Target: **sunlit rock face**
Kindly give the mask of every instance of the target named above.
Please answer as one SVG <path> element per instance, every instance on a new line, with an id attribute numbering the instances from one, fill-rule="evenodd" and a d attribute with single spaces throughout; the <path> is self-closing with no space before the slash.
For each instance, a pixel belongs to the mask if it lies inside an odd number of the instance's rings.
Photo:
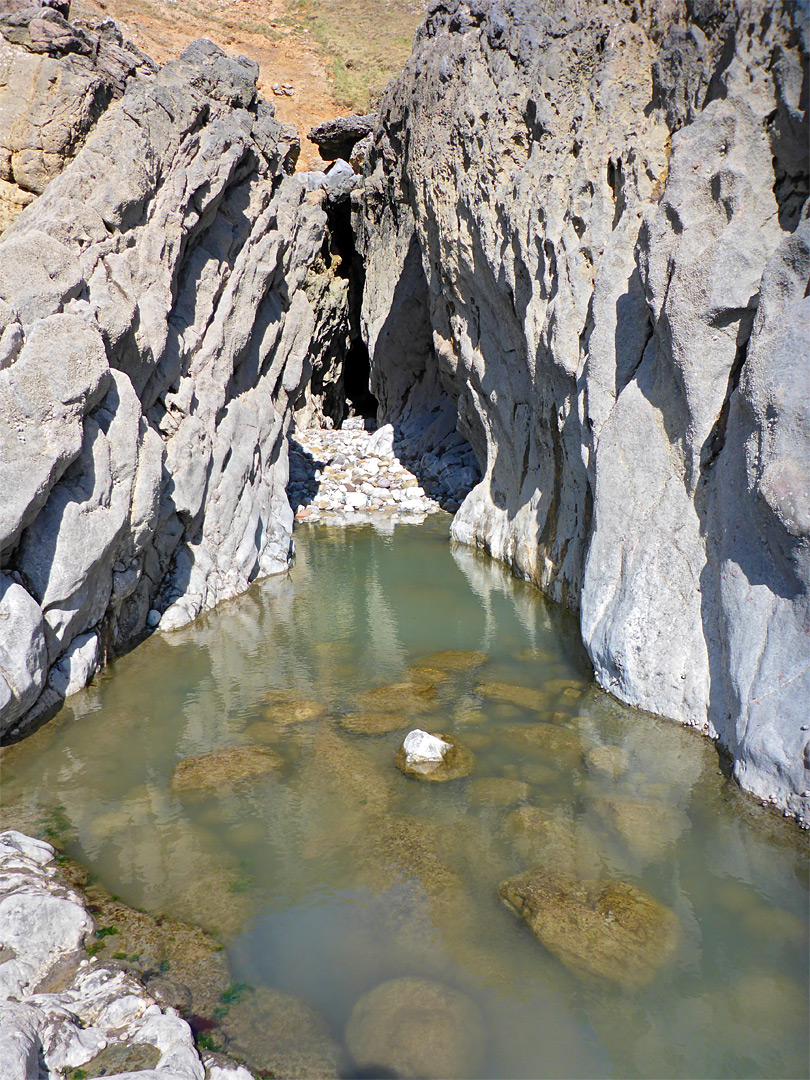
<path id="1" fill-rule="evenodd" d="M 292 514 L 285 492 L 288 474 L 286 439 L 293 407 L 322 346 L 324 323 L 340 327 L 346 294 L 317 288 L 317 275 L 330 273 L 320 255 L 327 229 L 322 193 L 309 191 L 292 173 L 299 143 L 256 95 L 257 65 L 202 41 L 191 45 L 179 60 L 123 83 L 73 159 L 7 229 L 0 242 L 0 645 L 0 735 L 20 730 L 91 677 L 96 667 L 154 625 L 170 630 L 247 587 L 251 579 L 287 568 L 291 545 Z M 40 66 L 43 59 L 4 37 L 0 57 Z"/>
<path id="2" fill-rule="evenodd" d="M 483 476 L 455 516 L 454 537 L 485 549 L 579 613 L 582 635 L 601 685 L 629 703 L 698 727 L 730 749 L 743 786 L 810 820 L 806 703 L 810 692 L 808 401 L 810 230 L 808 215 L 807 27 L 800 5 L 714 0 L 701 4 L 450 2 L 431 6 L 404 72 L 386 93 L 366 168 L 365 203 L 355 214 L 367 261 L 363 320 L 380 414 L 407 433 L 457 427 L 474 448 Z"/>

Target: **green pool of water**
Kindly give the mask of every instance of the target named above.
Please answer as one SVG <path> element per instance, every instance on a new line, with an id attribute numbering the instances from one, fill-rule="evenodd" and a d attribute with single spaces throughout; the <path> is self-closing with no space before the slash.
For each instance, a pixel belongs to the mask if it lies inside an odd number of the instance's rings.
<path id="1" fill-rule="evenodd" d="M 57 808 L 73 853 L 129 904 L 202 924 L 222 936 L 236 981 L 298 995 L 318 1011 L 339 1045 L 357 998 L 389 979 L 415 975 L 460 991 L 478 1008 L 484 1049 L 476 1075 L 495 1077 L 795 1077 L 808 1075 L 807 837 L 745 796 L 723 774 L 714 747 L 688 730 L 623 707 L 599 691 L 591 681 L 572 617 L 484 557 L 449 543 L 444 515 L 421 526 L 298 530 L 295 567 L 172 635 L 154 637 L 107 669 L 38 734 L 5 752 L 2 792 L 6 820 L 28 822 Z M 577 974 L 551 955 L 498 899 L 499 882 L 538 863 L 576 880 L 612 879 L 637 885 L 676 913 L 679 927 L 676 952 L 638 989 Z M 172 788 L 172 771 L 186 757 L 236 745 L 269 745 L 283 766 L 246 784 L 195 794 Z M 471 776 L 445 784 L 417 783 L 394 768 L 394 753 L 410 727 L 452 733 L 476 755 Z M 359 732 L 365 719 L 388 711 L 400 700 L 402 728 L 373 736 Z M 483 656 L 431 656 L 449 649 Z M 348 1056 L 344 1074 L 360 1075 Z"/>

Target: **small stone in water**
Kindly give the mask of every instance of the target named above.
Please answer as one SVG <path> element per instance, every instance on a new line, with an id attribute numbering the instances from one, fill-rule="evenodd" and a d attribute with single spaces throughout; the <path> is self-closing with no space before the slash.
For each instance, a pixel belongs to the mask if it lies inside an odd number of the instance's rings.
<path id="1" fill-rule="evenodd" d="M 443 757 L 451 748 L 450 744 L 420 729 L 414 729 L 405 738 L 403 745 L 408 762 L 419 761 L 442 761 Z"/>

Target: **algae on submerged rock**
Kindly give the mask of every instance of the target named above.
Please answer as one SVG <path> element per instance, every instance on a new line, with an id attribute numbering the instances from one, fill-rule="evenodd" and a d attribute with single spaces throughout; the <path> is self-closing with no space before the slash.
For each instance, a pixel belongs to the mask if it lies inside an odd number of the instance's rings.
<path id="1" fill-rule="evenodd" d="M 390 980 L 372 989 L 357 1000 L 346 1028 L 346 1042 L 353 1059 L 366 1075 L 392 1075 L 408 1078 L 463 1078 L 476 1075 L 482 1063 L 484 1048 L 483 1020 L 476 1006 L 470 999 L 449 987 L 422 978 L 407 977 Z"/>
<path id="2" fill-rule="evenodd" d="M 223 1005 L 224 1015 L 219 1023 L 229 1052 L 245 1060 L 250 1068 L 290 1080 L 336 1080 L 341 1075 L 342 1055 L 340 1048 L 330 1037 L 327 1024 L 308 1003 L 293 995 L 265 987 L 252 988 L 237 986 L 232 993 L 233 1003 Z"/>
<path id="3" fill-rule="evenodd" d="M 634 989 L 647 985 L 676 950 L 679 937 L 679 921 L 672 911 L 633 884 L 610 881 L 579 881 L 548 870 L 537 869 L 503 882 L 498 893 L 506 905 L 521 916 L 541 943 L 564 964 L 576 973 L 594 976 Z"/>
<path id="4" fill-rule="evenodd" d="M 205 791 L 253 780 L 281 768 L 283 763 L 281 758 L 266 746 L 251 745 L 230 747 L 187 758 L 178 763 L 172 773 L 172 787 L 176 792 Z"/>

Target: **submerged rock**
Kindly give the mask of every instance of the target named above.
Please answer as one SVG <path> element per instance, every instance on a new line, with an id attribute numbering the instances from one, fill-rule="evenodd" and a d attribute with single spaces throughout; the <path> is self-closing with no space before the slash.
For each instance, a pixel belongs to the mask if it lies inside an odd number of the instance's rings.
<path id="1" fill-rule="evenodd" d="M 572 818 L 559 809 L 548 810 L 540 807 L 527 805 L 516 808 L 507 815 L 503 825 L 514 849 L 527 864 L 545 866 L 558 872 L 580 877 L 590 877 L 600 873 L 601 861 L 595 839 L 590 831 L 576 824 Z"/>
<path id="2" fill-rule="evenodd" d="M 326 705 L 319 701 L 306 699 L 298 699 L 287 703 L 275 704 L 265 710 L 265 718 L 281 726 L 294 725 L 300 723 L 304 723 L 322 718 L 328 711 Z"/>
<path id="3" fill-rule="evenodd" d="M 629 756 L 626 750 L 620 747 L 610 746 L 595 746 L 586 751 L 585 760 L 589 771 L 613 780 L 617 779 L 626 773 L 629 767 Z"/>
<path id="4" fill-rule="evenodd" d="M 595 800 L 595 809 L 601 819 L 620 835 L 632 853 L 646 860 L 652 860 L 664 857 L 681 836 L 689 827 L 689 819 L 685 812 L 672 805 L 625 796 L 608 796 Z"/>
<path id="5" fill-rule="evenodd" d="M 356 701 L 359 709 L 378 712 L 419 713 L 428 711 L 432 700 L 436 695 L 435 687 L 425 683 L 407 680 L 400 682 L 370 689 L 358 695 Z"/>
<path id="6" fill-rule="evenodd" d="M 538 757 L 547 758 L 554 764 L 566 769 L 573 769 L 581 764 L 583 756 L 583 744 L 579 735 L 570 729 L 547 723 L 513 724 L 503 729 L 501 737 L 503 743 L 519 751 L 535 753 Z"/>
<path id="7" fill-rule="evenodd" d="M 445 683 L 449 681 L 451 676 L 448 671 L 437 666 L 432 666 L 425 664 L 414 664 L 407 671 L 407 676 L 409 681 L 430 686 L 437 686 Z"/>
<path id="8" fill-rule="evenodd" d="M 406 738 L 398 750 L 395 759 L 398 768 L 408 776 L 422 780 L 439 782 L 457 779 L 469 775 L 474 766 L 474 757 L 471 751 L 462 746 L 453 734 L 444 734 L 439 737 L 416 728 Z"/>
<path id="9" fill-rule="evenodd" d="M 180 792 L 215 789 L 253 780 L 281 768 L 283 763 L 282 759 L 266 746 L 251 745 L 231 747 L 183 759 L 174 769 L 171 782 L 174 790 Z"/>
<path id="10" fill-rule="evenodd" d="M 461 672 L 473 670 L 486 664 L 489 660 L 489 655 L 481 651 L 454 649 L 449 649 L 435 652 L 419 658 L 411 664 L 412 669 L 436 669 L 449 672 Z"/>
<path id="11" fill-rule="evenodd" d="M 539 941 L 564 964 L 576 973 L 595 976 L 632 988 L 644 987 L 653 979 L 660 968 L 675 952 L 679 937 L 679 921 L 672 911 L 632 884 L 608 881 L 580 881 L 546 870 L 535 870 L 501 883 L 499 894 L 504 903 L 522 917 Z"/>
<path id="12" fill-rule="evenodd" d="M 470 794 L 473 801 L 482 804 L 495 807 L 509 807 L 526 800 L 532 791 L 528 783 L 507 777 L 482 777 L 470 781 Z"/>
<path id="13" fill-rule="evenodd" d="M 383 735 L 399 730 L 409 725 L 411 721 L 410 717 L 393 712 L 357 712 L 342 716 L 339 722 L 340 727 L 347 731 L 355 734 L 372 735 Z"/>
<path id="14" fill-rule="evenodd" d="M 376 987 L 357 1000 L 346 1028 L 346 1044 L 356 1064 L 368 1075 L 393 1075 L 405 1078 L 464 1078 L 476 1075 L 482 1064 L 484 1048 L 483 1020 L 476 1006 L 466 996 L 446 986 L 424 979 L 411 977 L 391 980 Z"/>
<path id="15" fill-rule="evenodd" d="M 327 1024 L 309 1004 L 297 997 L 271 988 L 261 987 L 238 992 L 238 1000 L 229 1006 L 220 1026 L 226 1038 L 228 1051 L 256 1070 L 268 1070 L 272 1075 L 291 1080 L 336 1080 L 341 1074 L 341 1050 L 330 1037 Z"/>
<path id="16" fill-rule="evenodd" d="M 541 712 L 546 710 L 549 700 L 549 695 L 543 690 L 495 681 L 486 681 L 478 684 L 475 689 L 477 693 L 485 697 L 515 705 L 521 708 Z"/>

